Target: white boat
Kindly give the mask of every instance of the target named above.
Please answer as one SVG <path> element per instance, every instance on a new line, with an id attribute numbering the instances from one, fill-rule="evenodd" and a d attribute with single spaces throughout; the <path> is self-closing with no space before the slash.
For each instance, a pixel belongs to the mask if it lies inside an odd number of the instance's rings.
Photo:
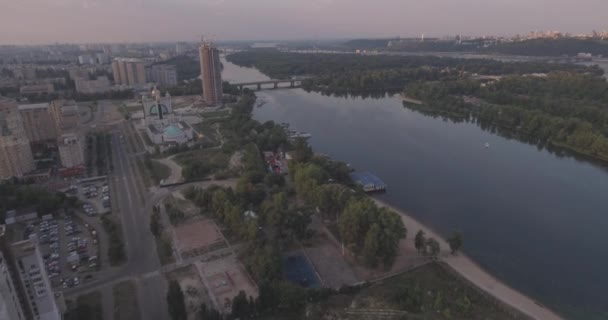
<path id="1" fill-rule="evenodd" d="M 486 147 L 484 148 L 489 148 L 490 146 L 490 145 L 487 141 L 484 146 Z"/>

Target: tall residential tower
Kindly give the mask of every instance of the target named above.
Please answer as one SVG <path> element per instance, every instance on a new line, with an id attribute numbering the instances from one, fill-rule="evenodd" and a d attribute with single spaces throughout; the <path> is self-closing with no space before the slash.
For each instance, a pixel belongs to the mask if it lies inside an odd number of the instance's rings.
<path id="1" fill-rule="evenodd" d="M 214 106 L 222 103 L 222 90 L 221 67 L 218 49 L 208 42 L 203 42 L 199 49 L 199 53 L 203 96 L 204 101 L 207 105 Z"/>

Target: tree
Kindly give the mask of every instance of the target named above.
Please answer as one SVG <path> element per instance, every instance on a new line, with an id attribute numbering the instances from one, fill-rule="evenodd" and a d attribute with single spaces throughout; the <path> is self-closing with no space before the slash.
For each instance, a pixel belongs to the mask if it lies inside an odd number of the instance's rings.
<path id="1" fill-rule="evenodd" d="M 295 140 L 294 145 L 294 149 L 292 153 L 292 157 L 294 161 L 300 163 L 309 161 L 313 154 L 312 149 L 308 144 L 306 140 L 304 139 L 299 138 Z"/>
<path id="2" fill-rule="evenodd" d="M 169 287 L 167 295 L 167 300 L 169 312 L 172 320 L 187 320 L 187 315 L 185 302 L 183 293 L 180 286 L 178 282 L 174 280 L 169 282 Z"/>
<path id="3" fill-rule="evenodd" d="M 162 230 L 162 227 L 159 221 L 159 217 L 160 218 L 158 213 L 154 212 L 151 217 L 150 224 L 150 229 L 152 233 L 155 237 L 158 237 L 160 234 Z"/>
<path id="4" fill-rule="evenodd" d="M 426 241 L 426 245 L 428 253 L 434 260 L 437 259 L 438 256 L 440 252 L 440 246 L 438 241 L 433 238 L 428 238 Z"/>
<path id="5" fill-rule="evenodd" d="M 200 307 L 200 320 L 221 320 L 223 319 L 219 311 L 213 309 L 209 309 L 203 302 Z"/>
<path id="6" fill-rule="evenodd" d="M 378 224 L 374 224 L 368 231 L 365 237 L 363 251 L 363 255 L 368 266 L 375 267 L 377 264 L 377 256 L 379 252 L 380 247 L 379 238 L 381 232 Z"/>
<path id="7" fill-rule="evenodd" d="M 366 234 L 369 227 L 369 217 L 372 217 L 376 215 L 377 209 L 376 205 L 368 198 L 363 198 L 361 199 L 353 199 L 349 201 L 344 210 L 338 219 L 338 229 L 343 243 L 355 253 L 359 252 L 364 240 L 362 236 Z"/>
<path id="8" fill-rule="evenodd" d="M 257 244 L 253 244 L 254 248 L 252 254 L 246 261 L 248 269 L 257 281 L 266 280 L 270 281 L 280 276 L 281 272 L 281 260 L 279 250 L 274 246 L 268 244 L 261 247 Z"/>
<path id="9" fill-rule="evenodd" d="M 421 254 L 425 255 L 427 254 L 426 249 L 426 239 L 425 234 L 423 230 L 419 230 L 416 235 L 415 238 L 415 247 L 417 251 Z"/>
<path id="10" fill-rule="evenodd" d="M 451 251 L 452 254 L 454 254 L 459 250 L 460 250 L 463 244 L 463 238 L 461 233 L 456 231 L 454 231 L 450 237 L 448 237 L 447 241 L 448 241 Z"/>
<path id="11" fill-rule="evenodd" d="M 249 319 L 252 315 L 252 310 L 253 306 L 251 306 L 244 291 L 241 290 L 237 296 L 233 298 L 231 316 L 235 319 Z"/>

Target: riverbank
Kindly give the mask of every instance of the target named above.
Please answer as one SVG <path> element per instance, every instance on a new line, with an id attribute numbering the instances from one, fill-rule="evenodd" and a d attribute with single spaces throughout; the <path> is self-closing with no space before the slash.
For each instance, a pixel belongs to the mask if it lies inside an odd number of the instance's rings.
<path id="1" fill-rule="evenodd" d="M 389 208 L 399 214 L 402 218 L 403 223 L 412 235 L 419 230 L 423 230 L 427 237 L 432 237 L 438 240 L 440 244 L 442 252 L 440 259 L 452 268 L 456 272 L 482 290 L 504 303 L 534 319 L 543 320 L 563 320 L 563 318 L 534 300 L 519 292 L 492 276 L 486 271 L 463 253 L 457 253 L 455 256 L 449 253 L 449 244 L 437 233 L 430 228 L 424 225 L 403 211 L 388 204 L 380 200 L 374 198 L 374 200 L 379 206 Z"/>

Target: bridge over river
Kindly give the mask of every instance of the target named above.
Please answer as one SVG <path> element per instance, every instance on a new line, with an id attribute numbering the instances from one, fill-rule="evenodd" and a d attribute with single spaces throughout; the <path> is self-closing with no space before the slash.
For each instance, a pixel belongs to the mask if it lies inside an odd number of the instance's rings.
<path id="1" fill-rule="evenodd" d="M 258 81 L 251 82 L 234 83 L 232 84 L 236 86 L 240 89 L 238 90 L 242 90 L 246 87 L 255 87 L 258 91 L 267 89 L 296 88 L 301 87 L 302 81 L 308 78 L 298 78 L 296 79 L 270 80 Z M 286 83 L 290 86 L 285 86 Z M 271 84 L 273 86 L 267 86 Z"/>

